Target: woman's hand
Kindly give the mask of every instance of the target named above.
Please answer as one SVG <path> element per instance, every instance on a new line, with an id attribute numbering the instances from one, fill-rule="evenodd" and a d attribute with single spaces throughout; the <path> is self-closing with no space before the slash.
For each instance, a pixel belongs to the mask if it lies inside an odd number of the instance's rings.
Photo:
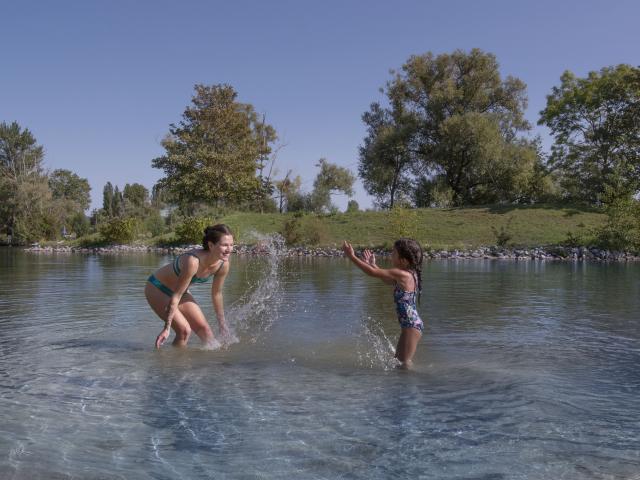
<path id="1" fill-rule="evenodd" d="M 229 336 L 229 330 L 226 324 L 221 324 L 223 325 L 219 325 L 219 335 L 223 338 L 225 338 Z"/>
<path id="2" fill-rule="evenodd" d="M 167 317 L 165 321 L 165 327 L 161 333 L 157 336 L 155 346 L 159 349 L 162 344 L 166 341 L 170 334 L 170 330 L 172 321 L 178 310 L 178 305 L 171 301 L 164 310 L 167 312 Z"/>
<path id="3" fill-rule="evenodd" d="M 170 330 L 166 328 L 164 328 L 161 333 L 157 336 L 155 344 L 156 349 L 159 349 L 162 344 L 167 340 L 170 334 Z"/>

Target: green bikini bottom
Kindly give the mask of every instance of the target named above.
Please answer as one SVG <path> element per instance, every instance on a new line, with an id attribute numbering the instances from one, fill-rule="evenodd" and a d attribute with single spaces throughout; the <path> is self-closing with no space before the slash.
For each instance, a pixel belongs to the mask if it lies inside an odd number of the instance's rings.
<path id="1" fill-rule="evenodd" d="M 168 296 L 173 296 L 174 292 L 157 279 L 153 273 L 148 279 L 149 283 L 150 283 L 156 287 L 161 291 Z"/>

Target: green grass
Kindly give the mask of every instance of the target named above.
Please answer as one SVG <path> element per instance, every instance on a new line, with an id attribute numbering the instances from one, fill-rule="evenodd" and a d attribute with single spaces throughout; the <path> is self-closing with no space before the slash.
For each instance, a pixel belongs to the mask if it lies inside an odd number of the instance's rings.
<path id="1" fill-rule="evenodd" d="M 360 247 L 390 247 L 395 239 L 404 236 L 413 237 L 422 243 L 425 248 L 438 249 L 465 249 L 498 244 L 497 232 L 503 231 L 509 238 L 507 246 L 526 247 L 556 245 L 566 242 L 570 232 L 575 237 L 588 238 L 591 231 L 605 223 L 606 216 L 596 210 L 580 207 L 545 205 L 528 206 L 490 206 L 444 209 L 426 209 L 390 211 L 374 211 L 321 215 L 305 214 L 299 218 L 303 238 L 317 238 L 317 246 L 338 247 L 345 239 Z M 293 214 L 232 213 L 216 219 L 216 222 L 225 223 L 231 227 L 238 243 L 255 243 L 256 239 L 252 232 L 263 234 L 282 232 L 285 221 L 294 218 Z M 158 237 L 142 239 L 136 243 L 151 245 L 168 245 L 176 243 L 173 233 L 166 233 Z M 75 240 L 75 245 L 89 245 L 99 242 L 99 234 Z"/>
<path id="2" fill-rule="evenodd" d="M 402 236 L 413 236 L 426 247 L 437 248 L 470 248 L 497 244 L 497 237 L 492 227 L 499 233 L 502 229 L 510 238 L 507 245 L 527 247 L 560 244 L 566 241 L 569 233 L 584 237 L 592 230 L 604 224 L 606 216 L 592 209 L 544 205 L 530 206 L 492 206 L 446 209 L 427 209 L 409 210 L 393 213 L 384 211 L 345 213 L 320 216 L 323 232 L 321 246 L 339 246 L 345 238 L 358 246 L 390 246 L 394 240 Z M 281 231 L 285 220 L 293 215 L 237 213 L 220 219 L 233 229 L 239 242 L 251 242 L 249 232 L 271 233 Z M 308 214 L 300 218 L 301 228 L 317 228 L 318 216 Z"/>

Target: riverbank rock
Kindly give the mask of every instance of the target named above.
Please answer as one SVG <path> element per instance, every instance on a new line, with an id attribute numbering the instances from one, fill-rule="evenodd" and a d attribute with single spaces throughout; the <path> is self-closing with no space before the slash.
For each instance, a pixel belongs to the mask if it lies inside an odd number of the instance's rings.
<path id="1" fill-rule="evenodd" d="M 425 250 L 425 258 L 448 260 L 483 259 L 526 261 L 536 260 L 543 261 L 581 261 L 604 262 L 627 262 L 640 260 L 640 256 L 627 252 L 619 252 L 600 249 L 593 247 L 575 247 L 553 246 L 526 248 L 508 248 L 496 246 L 489 246 L 466 250 L 455 249 L 451 250 Z M 27 252 L 45 254 L 66 254 L 77 253 L 82 254 L 113 255 L 135 253 L 148 253 L 168 255 L 177 255 L 191 249 L 198 248 L 198 245 L 172 246 L 119 245 L 99 247 L 44 246 L 36 244 L 23 249 Z M 278 250 L 277 254 L 289 257 L 342 257 L 343 253 L 340 248 L 332 247 L 321 247 L 295 246 Z M 237 245 L 234 254 L 244 256 L 250 256 L 269 255 L 274 253 L 265 245 L 259 243 L 251 245 Z M 377 257 L 385 257 L 390 255 L 390 250 L 371 249 Z"/>

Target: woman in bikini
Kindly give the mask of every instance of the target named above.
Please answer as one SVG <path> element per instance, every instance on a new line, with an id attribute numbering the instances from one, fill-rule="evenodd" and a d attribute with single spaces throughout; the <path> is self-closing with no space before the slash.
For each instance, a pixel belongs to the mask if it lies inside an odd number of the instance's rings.
<path id="1" fill-rule="evenodd" d="M 202 249 L 194 249 L 179 255 L 172 264 L 168 264 L 160 268 L 150 276 L 145 288 L 145 296 L 152 309 L 166 324 L 156 339 L 155 345 L 157 349 L 169 338 L 171 327 L 175 333 L 174 346 L 182 347 L 186 345 L 193 330 L 206 346 L 211 347 L 216 343 L 213 333 L 202 311 L 187 288 L 194 283 L 204 283 L 213 277 L 211 294 L 221 336 L 228 336 L 228 331 L 224 314 L 222 287 L 230 268 L 229 259 L 233 249 L 233 233 L 224 223 L 205 228 Z"/>

